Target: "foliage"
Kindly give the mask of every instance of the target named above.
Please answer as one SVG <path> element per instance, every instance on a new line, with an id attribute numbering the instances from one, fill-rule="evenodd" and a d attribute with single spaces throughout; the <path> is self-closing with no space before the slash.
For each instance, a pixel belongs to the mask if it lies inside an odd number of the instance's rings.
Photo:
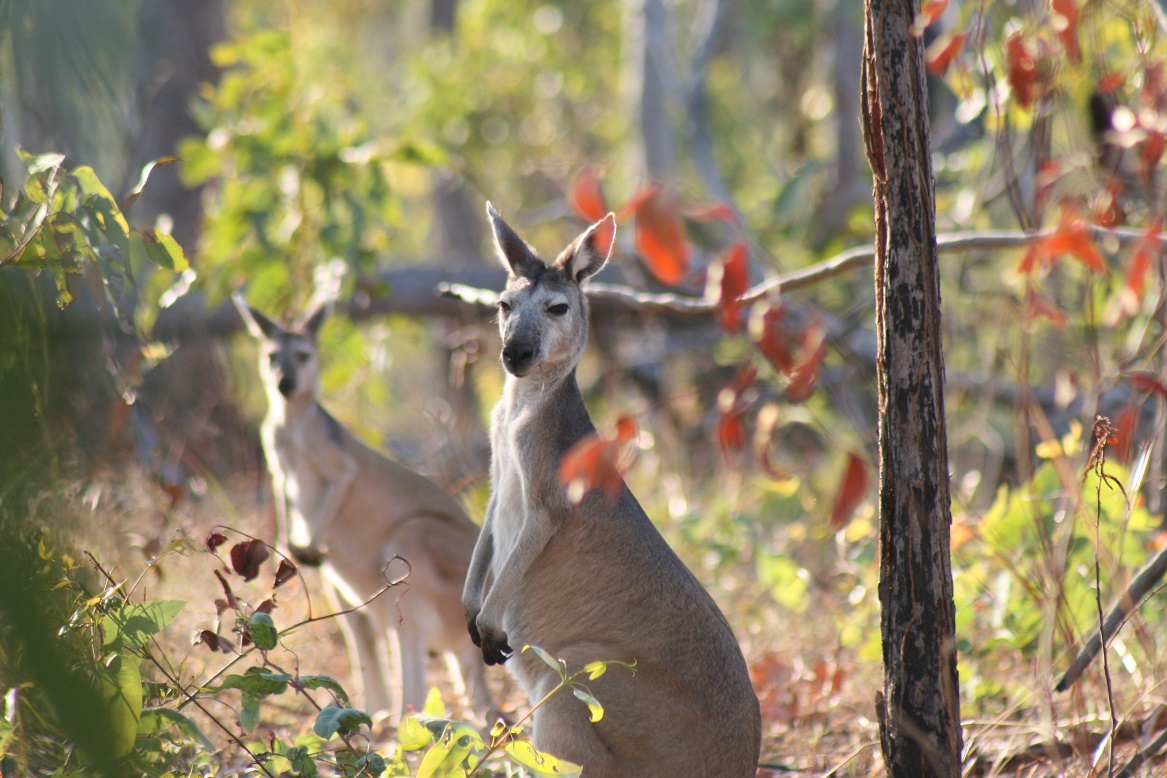
<path id="1" fill-rule="evenodd" d="M 131 230 L 116 200 L 90 167 L 82 165 L 68 170 L 62 154 L 20 155 L 27 167 L 27 178 L 11 205 L 0 211 L 0 266 L 9 264 L 34 272 L 48 271 L 55 280 L 57 303 L 62 308 L 73 301 L 81 284 L 87 284 L 94 300 L 118 314 L 128 326 L 134 326 L 143 339 L 148 338 L 159 309 L 169 305 L 188 288 L 194 276 L 181 248 L 169 235 L 157 229 Z M 126 199 L 127 206 L 139 197 L 153 167 L 175 161 L 163 158 L 144 167 L 137 186 Z"/>
<path id="2" fill-rule="evenodd" d="M 190 714 L 196 711 L 240 751 L 257 774 L 426 776 L 430 778 L 496 775 L 505 763 L 524 768 L 530 775 L 579 775 L 579 768 L 535 750 L 523 734 L 524 723 L 550 697 L 567 689 L 589 708 L 593 722 L 601 718 L 604 710 L 584 683 L 602 676 L 614 662 L 596 661 L 574 672 L 537 647 L 529 647 L 560 676 L 560 684 L 512 725 L 498 720 L 486 739 L 473 725 L 447 718 L 440 696 L 433 689 L 424 713 L 406 718 L 397 729 L 397 747 L 385 756 L 372 749 L 370 715 L 353 707 L 341 683 L 328 675 L 285 671 L 274 662 L 274 653 L 292 634 L 318 618 L 279 629 L 273 615 L 276 589 L 300 574 L 288 560 L 281 560 L 270 582 L 269 594 L 254 608 L 236 588 L 257 577 L 270 549 L 258 540 L 246 539 L 231 545 L 227 568 L 218 559 L 214 575 L 221 593 L 220 616 L 229 615 L 227 635 L 221 626 L 201 631 L 195 644 L 226 658 L 226 666 L 200 682 L 184 675 L 185 662 L 169 654 L 156 639 L 187 603 L 173 600 L 134 600 L 145 574 L 163 564 L 167 556 L 200 551 L 184 534 L 152 558 L 136 581 L 116 580 L 97 566 L 107 585 L 95 595 L 80 581 L 88 571 L 69 554 L 52 547 L 51 534 L 41 533 L 37 555 L 43 564 L 34 587 L 51 594 L 58 607 L 39 617 L 57 628 L 57 640 L 71 644 L 83 673 L 98 695 L 97 711 L 107 728 L 104 753 L 76 752 L 75 732 L 58 719 L 51 696 L 28 676 L 15 635 L 4 634 L 0 677 L 7 686 L 7 712 L 0 724 L 0 757 L 22 772 L 54 771 L 61 776 L 103 773 L 159 776 L 196 769 L 209 776 L 225 766 L 216 746 Z M 316 712 L 310 731 L 297 736 L 269 735 L 262 743 L 255 739 L 264 717 L 263 706 L 278 696 L 291 694 L 308 701 Z M 219 529 L 210 534 L 203 552 L 217 555 L 227 536 Z M 212 701 L 236 712 L 241 733 L 209 705 Z M 233 668 L 250 658 L 253 662 L 240 673 Z M 233 585 L 227 577 L 231 572 L 242 581 Z"/>

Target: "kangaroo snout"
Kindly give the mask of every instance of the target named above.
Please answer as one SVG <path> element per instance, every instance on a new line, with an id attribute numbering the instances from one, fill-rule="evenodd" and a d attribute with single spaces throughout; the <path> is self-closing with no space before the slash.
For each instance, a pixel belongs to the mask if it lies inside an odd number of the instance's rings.
<path id="1" fill-rule="evenodd" d="M 535 360 L 535 347 L 531 341 L 525 339 L 519 340 L 515 339 L 507 342 L 504 346 L 502 353 L 502 359 L 505 369 L 514 376 L 521 377 L 531 370 Z"/>
<path id="2" fill-rule="evenodd" d="M 295 391 L 296 387 L 296 383 L 294 375 L 283 374 L 280 378 L 277 385 L 280 394 L 286 398 L 290 398 Z"/>

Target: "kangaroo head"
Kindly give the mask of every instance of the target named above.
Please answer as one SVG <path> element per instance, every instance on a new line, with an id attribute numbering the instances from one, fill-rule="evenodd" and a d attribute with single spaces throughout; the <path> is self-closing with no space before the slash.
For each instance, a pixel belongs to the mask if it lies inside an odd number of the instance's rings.
<path id="1" fill-rule="evenodd" d="M 498 257 L 508 273 L 506 286 L 499 299 L 499 326 L 503 343 L 502 360 L 505 369 L 514 377 L 537 376 L 545 380 L 568 373 L 577 365 L 587 341 L 588 315 L 586 300 L 581 287 L 582 282 L 599 271 L 608 260 L 615 238 L 615 218 L 611 213 L 591 226 L 567 246 L 551 264 L 544 263 L 488 202 L 487 213 L 492 226 Z"/>
<path id="2" fill-rule="evenodd" d="M 241 296 L 235 295 L 233 300 L 249 332 L 260 342 L 259 372 L 271 398 L 281 397 L 286 401 L 304 395 L 312 396 L 316 393 L 319 375 L 317 336 L 320 327 L 327 315 L 327 306 L 322 306 L 305 314 L 292 326 L 285 328 L 259 311 L 247 305 Z"/>

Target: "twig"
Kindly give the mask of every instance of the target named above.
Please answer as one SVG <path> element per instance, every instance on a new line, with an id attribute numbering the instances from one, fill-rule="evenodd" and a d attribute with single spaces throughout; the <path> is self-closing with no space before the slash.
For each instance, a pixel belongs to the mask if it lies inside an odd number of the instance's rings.
<path id="1" fill-rule="evenodd" d="M 743 303 L 750 303 L 773 294 L 809 286 L 858 268 L 870 266 L 875 258 L 872 246 L 858 246 L 840 253 L 828 259 L 805 268 L 771 278 L 750 288 L 738 300 Z M 646 312 L 667 312 L 691 315 L 708 315 L 718 310 L 717 302 L 691 294 L 643 292 L 622 284 L 592 283 L 585 287 L 589 297 L 619 302 L 634 310 Z M 1053 235 L 1053 228 L 1034 232 L 1008 231 L 985 231 L 952 233 L 937 236 L 937 248 L 940 253 L 956 253 L 975 250 L 987 250 L 1026 247 L 1036 240 Z M 498 295 L 494 291 L 460 284 L 442 283 L 438 288 L 442 295 L 460 299 L 468 303 L 491 307 L 497 303 Z M 1108 229 L 1093 225 L 1086 226 L 1095 238 L 1114 237 L 1121 245 L 1144 239 L 1146 232 L 1127 228 Z M 1167 234 L 1159 234 L 1159 240 L 1167 241 Z"/>
<path id="2" fill-rule="evenodd" d="M 1142 765 L 1155 756 L 1167 746 L 1167 730 L 1164 730 L 1159 736 L 1146 747 L 1138 752 L 1122 769 L 1114 778 L 1134 778 L 1136 772 Z"/>

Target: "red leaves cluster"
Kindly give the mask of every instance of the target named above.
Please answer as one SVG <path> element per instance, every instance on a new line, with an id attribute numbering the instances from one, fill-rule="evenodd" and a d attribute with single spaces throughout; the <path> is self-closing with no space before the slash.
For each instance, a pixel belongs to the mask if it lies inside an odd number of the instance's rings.
<path id="1" fill-rule="evenodd" d="M 819 656 L 810 661 L 797 657 L 792 661 L 788 661 L 775 651 L 769 651 L 750 667 L 750 678 L 758 696 L 764 720 L 790 727 L 796 727 L 825 722 L 830 711 L 836 707 L 838 696 L 851 671 L 838 657 Z"/>
<path id="2" fill-rule="evenodd" d="M 1063 204 L 1059 221 L 1051 233 L 1034 241 L 1029 248 L 1019 264 L 1018 270 L 1025 275 L 1048 267 L 1065 255 L 1070 255 L 1095 272 L 1104 273 L 1107 268 L 1104 260 L 1097 248 L 1086 224 L 1081 220 L 1075 207 L 1069 204 Z"/>
<path id="3" fill-rule="evenodd" d="M 697 221 L 706 221 L 715 219 L 736 222 L 736 214 L 728 205 L 720 203 L 695 206 L 681 206 L 674 192 L 658 184 L 651 184 L 644 187 L 626 203 L 616 210 L 621 218 L 634 217 L 634 242 L 637 252 L 650 274 L 659 282 L 668 286 L 678 286 L 687 278 L 690 268 L 691 247 L 686 240 L 682 217 Z M 599 175 L 589 167 L 578 174 L 568 193 L 568 201 L 575 213 L 586 220 L 596 222 L 610 211 L 603 194 Z"/>
<path id="4" fill-rule="evenodd" d="M 566 487 L 569 501 L 577 505 L 593 488 L 602 490 L 607 501 L 614 504 L 619 498 L 625 487 L 623 476 L 628 463 L 622 461 L 626 445 L 636 438 L 638 430 L 636 423 L 631 417 L 623 416 L 617 420 L 615 437 L 603 438 L 597 432 L 582 439 L 565 454 L 560 462 L 559 475 L 560 482 Z"/>
<path id="5" fill-rule="evenodd" d="M 749 334 L 755 345 L 777 371 L 788 379 L 785 398 L 791 402 L 804 402 L 812 395 L 817 385 L 821 364 L 826 352 L 826 330 L 821 321 L 814 321 L 799 333 L 796 328 L 788 325 L 786 309 L 782 306 L 759 302 L 752 310 L 749 325 Z M 794 342 L 798 343 L 797 348 L 791 348 Z"/>
<path id="6" fill-rule="evenodd" d="M 1006 41 L 1006 55 L 1007 77 L 1017 102 L 1023 107 L 1031 107 L 1044 93 L 1047 86 L 1040 64 L 1042 57 L 1046 54 L 1044 41 L 1029 39 L 1020 32 L 1015 32 Z"/>

